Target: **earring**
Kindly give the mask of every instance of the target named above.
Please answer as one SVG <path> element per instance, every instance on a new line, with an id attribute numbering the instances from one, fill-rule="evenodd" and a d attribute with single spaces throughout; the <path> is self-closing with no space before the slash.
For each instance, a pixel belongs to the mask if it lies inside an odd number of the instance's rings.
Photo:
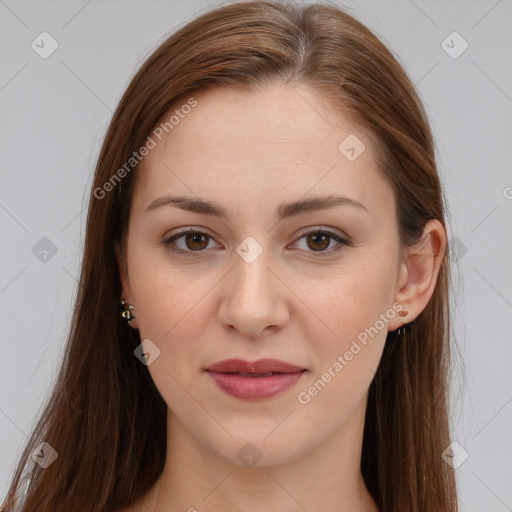
<path id="1" fill-rule="evenodd" d="M 136 318 L 135 314 L 133 313 L 134 307 L 132 304 L 127 304 L 127 299 L 123 298 L 120 303 L 123 310 L 121 314 L 122 318 L 125 320 L 128 325 L 130 325 L 130 322 L 135 318 Z"/>
<path id="2" fill-rule="evenodd" d="M 403 324 L 396 332 L 399 336 L 403 335 L 405 331 L 405 328 L 406 324 Z M 408 312 L 407 310 L 402 310 L 398 311 L 398 313 L 399 316 L 403 317 L 407 316 Z"/>

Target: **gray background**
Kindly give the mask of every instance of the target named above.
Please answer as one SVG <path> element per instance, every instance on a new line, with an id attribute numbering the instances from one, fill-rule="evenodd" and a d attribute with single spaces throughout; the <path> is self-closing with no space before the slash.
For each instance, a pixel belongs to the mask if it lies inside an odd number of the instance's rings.
<path id="1" fill-rule="evenodd" d="M 166 36 L 191 18 L 221 3 L 212 1 L 71 1 L 65 2 L 0 0 L 0 123 L 1 157 L 0 220 L 3 251 L 0 274 L 0 303 L 2 334 L 0 397 L 0 496 L 4 497 L 15 462 L 56 373 L 67 334 L 84 232 L 86 199 L 101 141 L 112 113 L 135 70 Z M 454 328 L 458 348 L 455 352 L 452 421 L 452 437 L 468 452 L 468 458 L 456 470 L 462 511 L 512 511 L 512 381 L 510 377 L 512 316 L 512 176 L 510 164 L 512 121 L 512 0 L 466 1 L 352 1 L 344 3 L 348 11 L 376 31 L 403 63 L 425 102 L 437 142 L 439 163 L 451 215 L 450 237 L 456 238 L 454 281 Z M 44 60 L 30 46 L 46 30 L 60 45 L 54 53 Z M 470 44 L 457 59 L 447 54 L 441 43 L 455 30 Z M 463 48 L 461 39 L 445 42 L 456 52 Z M 50 239 L 57 252 L 40 252 L 50 244 L 43 237 Z"/>

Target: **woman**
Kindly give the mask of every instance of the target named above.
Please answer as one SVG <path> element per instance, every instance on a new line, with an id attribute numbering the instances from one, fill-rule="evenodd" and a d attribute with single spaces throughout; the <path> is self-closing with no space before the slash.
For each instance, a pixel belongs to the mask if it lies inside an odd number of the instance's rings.
<path id="1" fill-rule="evenodd" d="M 400 511 L 457 511 L 454 472 L 440 455 L 450 444 L 448 417 L 449 320 L 447 239 L 443 196 L 436 167 L 433 139 L 422 104 L 403 69 L 369 29 L 334 6 L 320 4 L 300 7 L 266 1 L 231 4 L 201 15 L 167 39 L 135 75 L 115 112 L 101 150 L 91 193 L 80 285 L 68 344 L 58 381 L 17 469 L 3 510 L 39 511 L 161 511 L 301 510 Z"/>

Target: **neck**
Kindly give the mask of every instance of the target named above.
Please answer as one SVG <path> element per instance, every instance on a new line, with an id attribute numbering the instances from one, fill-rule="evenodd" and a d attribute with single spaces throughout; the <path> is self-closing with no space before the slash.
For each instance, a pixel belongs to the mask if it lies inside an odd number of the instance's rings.
<path id="1" fill-rule="evenodd" d="M 187 428 L 169 410 L 167 421 L 167 458 L 162 475 L 148 494 L 147 502 L 148 510 L 156 512 L 165 511 L 213 512 L 217 511 L 234 512 L 242 509 L 253 512 L 268 512 L 271 508 L 286 512 L 335 512 L 378 512 L 376 505 L 366 487 L 360 469 L 362 438 L 366 403 L 364 399 L 342 429 L 334 433 L 320 445 L 304 452 L 300 457 L 271 465 L 247 467 L 234 464 L 207 449 L 193 437 Z"/>

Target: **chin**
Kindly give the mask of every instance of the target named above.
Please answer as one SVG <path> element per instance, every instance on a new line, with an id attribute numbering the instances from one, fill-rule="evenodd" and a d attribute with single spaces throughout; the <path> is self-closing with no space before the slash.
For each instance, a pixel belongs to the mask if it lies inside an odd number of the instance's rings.
<path id="1" fill-rule="evenodd" d="M 311 443 L 311 439 L 303 439 L 295 432 L 293 436 L 290 431 L 282 431 L 279 436 L 268 433 L 277 427 L 275 422 L 271 428 L 264 431 L 247 429 L 245 434 L 238 433 L 232 437 L 228 436 L 221 442 L 213 442 L 208 449 L 230 464 L 240 467 L 253 468 L 270 467 L 293 462 L 302 456 L 308 451 L 308 447 Z"/>

